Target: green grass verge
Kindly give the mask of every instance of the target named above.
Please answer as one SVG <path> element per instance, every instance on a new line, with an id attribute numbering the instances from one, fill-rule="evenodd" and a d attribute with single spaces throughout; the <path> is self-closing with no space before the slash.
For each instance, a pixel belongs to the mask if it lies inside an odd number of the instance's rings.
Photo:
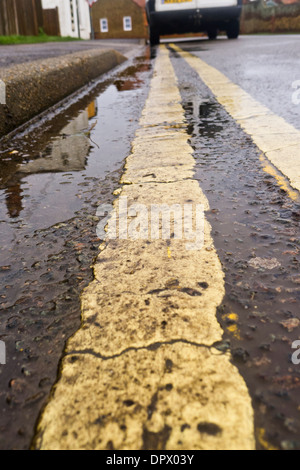
<path id="1" fill-rule="evenodd" d="M 77 41 L 80 39 L 78 38 L 66 37 L 50 36 L 43 34 L 41 34 L 37 36 L 24 36 L 18 35 L 4 36 L 0 36 L 0 45 L 6 45 L 27 44 L 43 43 L 52 42 L 60 42 Z"/>

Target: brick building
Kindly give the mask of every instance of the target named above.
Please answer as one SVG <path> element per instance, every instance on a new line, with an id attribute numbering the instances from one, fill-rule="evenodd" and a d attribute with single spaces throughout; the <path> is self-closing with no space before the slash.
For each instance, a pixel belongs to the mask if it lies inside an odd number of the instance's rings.
<path id="1" fill-rule="evenodd" d="M 96 39 L 117 38 L 147 38 L 148 30 L 145 9 L 145 0 L 98 0 L 92 7 L 92 19 L 95 37 Z"/>

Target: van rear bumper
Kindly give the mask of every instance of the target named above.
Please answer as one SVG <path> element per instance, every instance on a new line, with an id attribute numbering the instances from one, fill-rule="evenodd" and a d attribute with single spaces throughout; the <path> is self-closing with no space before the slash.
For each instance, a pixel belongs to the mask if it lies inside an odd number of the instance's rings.
<path id="1" fill-rule="evenodd" d="M 204 32 L 209 27 L 213 26 L 217 28 L 226 30 L 226 25 L 233 20 L 239 19 L 242 11 L 242 7 L 241 5 L 233 7 L 217 8 L 213 8 L 197 10 L 185 10 L 162 12 L 148 12 L 148 19 L 150 26 L 158 30 L 160 35 L 169 34 L 178 34 Z"/>

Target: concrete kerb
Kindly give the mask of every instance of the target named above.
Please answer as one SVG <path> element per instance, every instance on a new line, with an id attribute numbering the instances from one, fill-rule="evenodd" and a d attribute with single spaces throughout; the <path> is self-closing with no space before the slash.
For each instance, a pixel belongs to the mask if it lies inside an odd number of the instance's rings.
<path id="1" fill-rule="evenodd" d="M 0 82 L 5 90 L 5 99 L 1 100 L 0 109 L 0 137 L 7 134 L 34 117 L 57 103 L 98 77 L 124 62 L 126 57 L 114 50 L 105 51 L 101 50 L 91 50 L 60 57 L 36 61 L 0 70 Z"/>

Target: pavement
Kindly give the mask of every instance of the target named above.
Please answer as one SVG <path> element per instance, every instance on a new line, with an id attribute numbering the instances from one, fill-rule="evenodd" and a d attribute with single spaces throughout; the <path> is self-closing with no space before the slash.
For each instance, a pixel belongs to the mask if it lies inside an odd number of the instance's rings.
<path id="1" fill-rule="evenodd" d="M 21 64 L 38 60 L 53 58 L 68 54 L 79 52 L 84 52 L 93 49 L 109 50 L 113 49 L 126 56 L 131 54 L 133 49 L 137 47 L 142 43 L 141 40 L 127 40 L 106 40 L 84 41 L 59 42 L 35 44 L 18 45 L 0 46 L 0 67 L 10 67 L 14 65 Z"/>
<path id="2" fill-rule="evenodd" d="M 0 69 L 0 81 L 5 84 L 5 104 L 0 106 L 0 137 L 8 134 L 58 103 L 76 91 L 97 79 L 102 75 L 124 62 L 126 57 L 111 49 L 104 50 L 100 49 L 92 49 L 51 58 L 22 63 L 9 68 Z"/>
<path id="3" fill-rule="evenodd" d="M 89 84 L 94 80 L 123 62 L 128 58 L 138 55 L 144 42 L 139 40 L 109 41 L 82 41 L 9 46 L 0 46 L 0 79 L 5 85 L 5 92 L 1 89 L 5 96 L 5 106 L 0 106 L 0 137 L 6 135 L 59 102 L 81 88 Z M 2 102 L 4 97 L 0 96 Z"/>

